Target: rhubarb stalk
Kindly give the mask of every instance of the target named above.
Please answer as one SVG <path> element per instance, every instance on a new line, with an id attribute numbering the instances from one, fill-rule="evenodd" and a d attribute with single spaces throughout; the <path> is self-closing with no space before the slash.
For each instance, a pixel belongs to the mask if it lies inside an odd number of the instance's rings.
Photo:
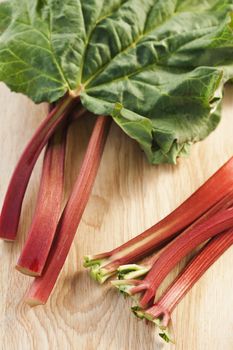
<path id="1" fill-rule="evenodd" d="M 41 275 L 47 259 L 53 240 L 60 215 L 63 194 L 65 155 L 66 143 L 66 139 L 68 123 L 64 122 L 51 138 L 46 149 L 44 158 L 42 174 L 37 203 L 34 218 L 24 247 L 17 264 L 16 268 L 21 272 L 28 275 L 37 276 Z"/>
<path id="2" fill-rule="evenodd" d="M 157 251 L 149 257 L 145 258 L 141 264 L 130 264 L 122 265 L 118 268 L 117 273 L 119 280 L 124 280 L 133 279 L 141 277 L 149 272 L 154 264 L 162 253 L 168 246 L 172 244 L 172 242 L 178 238 L 177 236 L 175 239 L 170 242 L 161 249 Z M 197 225 L 203 223 L 206 219 L 211 218 L 211 216 L 225 209 L 231 208 L 233 205 L 233 191 L 232 191 L 211 208 L 191 225 L 180 234 L 179 236 L 185 235 Z M 112 283 L 114 286 L 118 287 L 118 280 L 112 281 Z M 122 293 L 123 291 L 122 286 L 123 285 L 119 284 L 119 288 Z"/>
<path id="3" fill-rule="evenodd" d="M 111 276 L 115 274 L 119 266 L 132 263 L 141 259 L 154 251 L 166 242 L 170 240 L 187 227 L 222 199 L 231 191 L 233 190 L 233 157 L 231 157 L 229 161 L 226 163 L 181 205 L 170 214 L 158 223 L 139 235 L 122 245 L 108 252 L 91 256 L 86 256 L 84 262 L 84 267 L 91 267 L 91 274 L 93 278 L 102 283 Z"/>
<path id="4" fill-rule="evenodd" d="M 131 288 L 129 291 L 130 294 L 134 294 L 140 292 L 145 291 L 144 295 L 140 299 L 139 306 L 144 309 L 151 303 L 155 297 L 158 288 L 164 279 L 168 274 L 177 264 L 179 262 L 195 248 L 202 243 L 214 236 L 227 229 L 230 229 L 233 225 L 233 207 L 222 211 L 214 215 L 202 223 L 194 227 L 194 228 L 184 235 L 180 236 L 167 247 L 160 256 L 158 260 L 156 261 L 146 277 L 141 281 L 136 280 L 136 286 Z M 128 284 L 132 284 L 134 283 L 131 279 Z"/>
<path id="5" fill-rule="evenodd" d="M 57 230 L 55 239 L 53 244 L 42 276 L 36 278 L 28 292 L 25 300 L 31 305 L 45 304 L 49 297 L 65 261 L 69 251 L 84 210 L 88 201 L 100 163 L 111 121 L 110 117 L 99 116 L 97 120 L 92 133 L 84 159 L 81 168 L 80 172 L 71 195 L 60 219 Z"/>
<path id="6" fill-rule="evenodd" d="M 16 239 L 17 232 L 23 199 L 33 168 L 43 148 L 60 123 L 67 117 L 68 113 L 76 102 L 79 100 L 72 96 L 68 96 L 59 103 L 49 114 L 41 124 L 29 142 L 20 158 L 10 181 L 3 205 L 0 221 L 0 238 L 5 240 L 12 241 Z"/>
<path id="7" fill-rule="evenodd" d="M 160 335 L 167 341 L 171 340 L 168 329 L 171 317 L 171 313 L 192 287 L 203 275 L 212 264 L 233 244 L 233 229 L 226 231 L 211 239 L 192 260 L 178 276 L 161 297 L 153 306 L 146 310 L 142 310 L 137 307 L 132 307 L 133 311 L 138 317 L 146 319 L 153 322 L 160 327 L 161 331 Z"/>

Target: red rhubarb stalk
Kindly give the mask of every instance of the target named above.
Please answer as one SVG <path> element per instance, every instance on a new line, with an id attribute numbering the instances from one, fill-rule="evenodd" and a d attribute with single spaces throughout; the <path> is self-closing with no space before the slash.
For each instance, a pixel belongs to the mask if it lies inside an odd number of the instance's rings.
<path id="1" fill-rule="evenodd" d="M 233 157 L 225 164 L 210 178 L 193 194 L 182 204 L 170 214 L 158 223 L 139 235 L 122 245 L 108 252 L 91 256 L 85 256 L 84 267 L 91 267 L 91 274 L 93 278 L 102 283 L 116 272 L 120 265 L 124 265 L 134 262 L 143 258 L 169 240 L 170 240 L 187 227 L 223 198 L 231 191 L 233 190 Z"/>
<path id="2" fill-rule="evenodd" d="M 172 244 L 172 242 L 178 238 L 177 236 L 175 239 L 170 242 L 161 249 L 157 250 L 154 254 L 144 259 L 141 264 L 130 264 L 122 265 L 118 268 L 117 272 L 119 280 L 124 280 L 133 279 L 141 277 L 149 272 L 154 264 L 162 253 L 168 246 Z M 191 225 L 178 236 L 186 235 L 190 231 L 197 225 L 202 223 L 213 215 L 225 209 L 233 207 L 233 191 L 232 191 L 211 208 Z M 112 283 L 114 286 L 118 287 L 118 280 L 112 281 Z M 123 290 L 121 285 L 119 285 L 119 289 L 123 292 Z"/>
<path id="3" fill-rule="evenodd" d="M 89 142 L 88 146 L 82 165 L 80 172 L 71 195 L 60 219 L 55 239 L 53 244 L 42 276 L 36 278 L 28 292 L 26 298 L 27 302 L 32 305 L 45 304 L 49 297 L 65 261 L 69 251 L 84 210 L 88 201 L 100 163 L 111 121 L 110 117 L 99 116 L 97 120 Z"/>
<path id="4" fill-rule="evenodd" d="M 60 127 L 50 139 L 45 153 L 41 180 L 35 214 L 33 220 L 25 245 L 18 261 L 16 268 L 21 272 L 28 275 L 37 276 L 41 275 L 47 259 L 53 240 L 60 215 L 63 193 L 65 156 L 66 142 L 67 126 L 62 123 Z"/>
<path id="5" fill-rule="evenodd" d="M 214 215 L 202 223 L 196 226 L 186 234 L 180 236 L 165 249 L 153 266 L 146 277 L 138 284 L 130 290 L 130 294 L 134 294 L 142 291 L 146 291 L 139 301 L 139 306 L 142 308 L 146 308 L 156 296 L 157 289 L 168 274 L 177 264 L 179 262 L 195 248 L 202 243 L 214 236 L 227 229 L 233 228 L 233 207 L 222 211 Z"/>
<path id="6" fill-rule="evenodd" d="M 141 310 L 137 307 L 132 308 L 134 312 L 138 317 L 147 319 L 153 322 L 160 327 L 162 331 L 161 335 L 165 340 L 170 341 L 170 338 L 168 330 L 172 312 L 178 304 L 193 286 L 203 275 L 214 262 L 233 244 L 233 229 L 232 229 L 220 234 L 210 240 L 185 268 L 168 288 L 157 302 L 153 306 L 146 310 Z"/>
<path id="7" fill-rule="evenodd" d="M 0 238 L 10 241 L 16 240 L 16 237 L 22 204 L 26 189 L 34 166 L 42 150 L 57 127 L 66 117 L 71 108 L 76 101 L 75 97 L 68 96 L 59 103 L 49 114 L 41 124 L 29 142 L 20 158 L 10 181 L 3 205 L 0 221 Z"/>

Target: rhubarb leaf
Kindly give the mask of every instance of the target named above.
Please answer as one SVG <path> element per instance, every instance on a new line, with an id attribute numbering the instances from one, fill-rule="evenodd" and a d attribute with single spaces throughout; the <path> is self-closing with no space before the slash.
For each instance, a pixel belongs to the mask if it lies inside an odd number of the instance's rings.
<path id="1" fill-rule="evenodd" d="M 0 4 L 0 80 L 5 82 L 13 91 L 24 93 L 36 102 L 57 100 L 67 92 L 71 92 L 81 96 L 82 103 L 89 110 L 97 114 L 111 114 L 116 122 L 129 136 L 137 141 L 145 152 L 150 162 L 155 164 L 165 162 L 175 163 L 177 158 L 187 154 L 191 144 L 205 138 L 217 125 L 220 119 L 219 107 L 222 97 L 222 89 L 225 82 L 233 78 L 233 0 L 209 0 L 202 2 L 194 0 L 16 0 L 11 0 Z"/>
<path id="2" fill-rule="evenodd" d="M 0 34 L 7 28 L 9 24 L 11 19 L 12 9 L 9 3 L 3 3 L 1 4 L 0 19 Z"/>
<path id="3" fill-rule="evenodd" d="M 119 104 L 115 106 L 113 117 L 116 123 L 132 138 L 140 143 L 149 160 L 155 164 L 167 162 L 175 163 L 177 157 L 187 155 L 190 147 L 191 141 L 194 142 L 204 139 L 217 125 L 220 119 L 220 108 L 217 108 L 219 98 L 217 88 L 221 79 L 221 74 L 212 69 L 202 68 L 197 69 L 182 76 L 176 77 L 174 87 L 171 82 L 167 82 L 168 89 L 175 87 L 172 94 L 164 92 L 157 103 L 156 110 L 158 114 L 154 117 L 147 118 L 133 112 L 124 108 Z M 197 100 L 196 90 L 200 92 L 199 100 Z M 178 79 L 180 80 L 179 87 L 176 91 Z M 189 126 L 192 122 L 192 127 Z"/>

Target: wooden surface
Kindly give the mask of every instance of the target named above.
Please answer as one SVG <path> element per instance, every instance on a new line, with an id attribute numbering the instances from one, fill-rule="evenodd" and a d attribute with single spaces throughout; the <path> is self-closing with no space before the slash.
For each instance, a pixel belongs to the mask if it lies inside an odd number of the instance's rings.
<path id="1" fill-rule="evenodd" d="M 41 167 L 41 158 L 36 166 L 25 198 L 17 242 L 13 244 L 0 242 L 0 343 L 3 350 L 55 349 L 96 350 L 150 350 L 155 349 L 196 350 L 233 350 L 233 277 L 232 273 L 233 259 L 233 248 L 229 249 L 198 283 L 181 303 L 173 314 L 173 320 L 176 337 L 176 346 L 161 343 L 153 326 L 138 320 L 129 312 L 130 300 L 125 300 L 108 284 L 101 287 L 92 281 L 82 266 L 82 258 L 84 254 L 102 252 L 122 243 L 150 226 L 170 212 L 196 189 L 233 154 L 233 89 L 228 88 L 225 95 L 223 116 L 220 126 L 208 139 L 194 146 L 190 158 L 180 160 L 178 165 L 150 166 L 136 144 L 124 135 L 118 127 L 112 126 L 96 182 L 70 253 L 55 289 L 47 305 L 31 308 L 24 304 L 23 298 L 31 280 L 13 269 L 22 248 L 34 209 Z M 4 86 L 0 84 L 0 177 L 0 192 L 1 204 L 13 169 L 26 143 L 48 110 L 46 105 L 36 106 L 26 98 L 18 94 L 13 94 Z M 66 195 L 68 195 L 77 174 L 92 125 L 91 119 L 78 121 L 70 131 L 66 175 Z M 178 267 L 173 275 L 177 273 Z"/>

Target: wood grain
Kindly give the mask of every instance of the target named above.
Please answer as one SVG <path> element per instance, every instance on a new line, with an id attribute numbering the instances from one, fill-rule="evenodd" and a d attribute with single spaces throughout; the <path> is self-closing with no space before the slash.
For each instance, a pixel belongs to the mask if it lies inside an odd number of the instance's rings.
<path id="1" fill-rule="evenodd" d="M 150 166 L 136 144 L 125 136 L 117 126 L 112 126 L 100 168 L 90 200 L 85 212 L 74 243 L 53 294 L 47 305 L 31 309 L 22 301 L 31 279 L 22 275 L 14 269 L 33 215 L 41 168 L 41 158 L 35 169 L 25 198 L 18 236 L 18 241 L 14 244 L 0 242 L 0 289 L 0 343 L 3 350 L 77 349 L 88 350 L 150 350 L 155 349 L 196 350 L 233 350 L 233 281 L 232 277 L 233 255 L 233 248 L 229 249 L 198 283 L 181 303 L 173 314 L 173 320 L 176 336 L 176 346 L 161 343 L 153 326 L 136 319 L 129 311 L 130 301 L 122 298 L 108 285 L 100 286 L 90 279 L 87 273 L 82 267 L 82 256 L 87 253 L 95 253 L 110 249 L 139 233 L 167 214 L 186 198 L 232 155 L 233 145 L 233 88 L 228 88 L 225 95 L 223 117 L 220 126 L 205 141 L 195 145 L 189 158 L 180 160 L 178 165 Z M 6 86 L 0 85 L 0 141 L 0 191 L 1 205 L 13 169 L 21 152 L 35 129 L 47 112 L 47 105 L 36 106 L 26 98 L 18 94 L 10 93 Z M 69 193 L 78 171 L 92 126 L 93 120 L 79 120 L 70 131 L 66 170 L 66 197 Z"/>

